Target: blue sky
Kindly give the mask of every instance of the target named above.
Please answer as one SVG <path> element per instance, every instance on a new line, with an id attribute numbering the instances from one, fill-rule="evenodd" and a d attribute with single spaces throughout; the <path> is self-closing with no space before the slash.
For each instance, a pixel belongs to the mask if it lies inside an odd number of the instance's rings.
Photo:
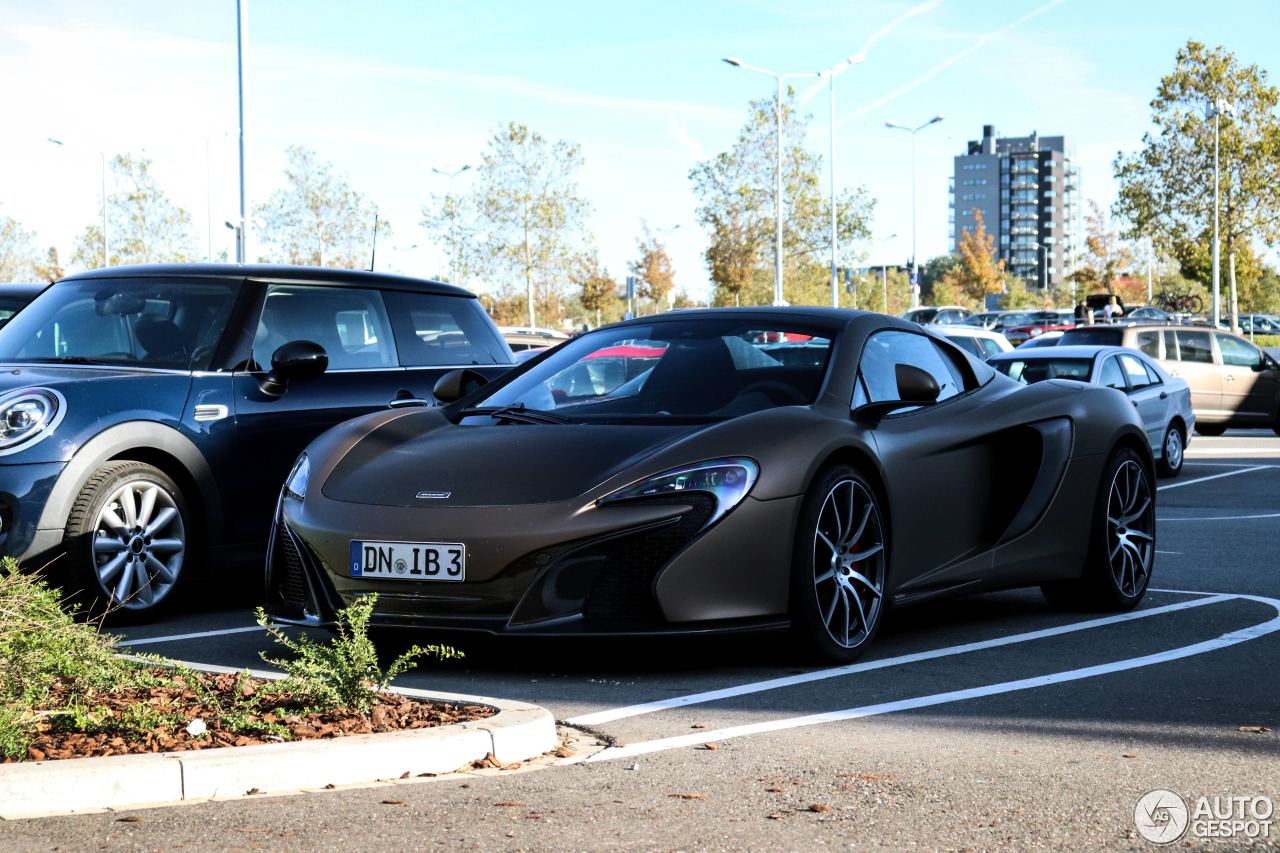
<path id="1" fill-rule="evenodd" d="M 632 257 L 642 218 L 667 229 L 679 287 L 702 295 L 708 281 L 687 173 L 694 163 L 730 146 L 745 117 L 748 100 L 770 94 L 771 80 L 720 63 L 726 54 L 780 70 L 818 70 L 861 48 L 872 33 L 913 9 L 837 82 L 837 185 L 865 184 L 878 203 L 873 232 L 881 241 L 866 248 L 872 262 L 905 260 L 910 251 L 910 154 L 906 136 L 883 128 L 889 118 L 915 124 L 941 112 L 947 120 L 920 135 L 920 255 L 925 258 L 948 249 L 946 185 L 953 157 L 990 122 L 1003 134 L 1065 134 L 1083 167 L 1084 194 L 1108 206 L 1115 196 L 1109 166 L 1117 151 L 1135 148 L 1149 124 L 1147 103 L 1188 37 L 1221 46 L 1280 75 L 1280 3 L 1257 0 L 1122 2 L 1114 0 L 891 0 L 603 3 L 571 2 L 305 2 L 250 0 L 247 113 L 249 194 L 260 201 L 280 185 L 284 146 L 297 142 L 317 150 L 377 202 L 396 230 L 378 263 L 407 273 L 430 274 L 438 267 L 437 252 L 418 225 L 420 208 L 449 183 L 431 171 L 475 162 L 491 130 L 509 119 L 581 144 L 586 162 L 580 186 L 595 208 L 591 222 L 604 262 L 619 277 Z M 0 2 L 0 80 L 4 80 L 5 131 L 0 135 L 0 210 L 38 231 L 40 243 L 69 252 L 73 236 L 97 215 L 98 151 L 146 150 L 166 188 L 192 214 L 204 249 L 209 232 L 215 254 L 231 245 L 222 223 L 236 207 L 235 0 Z M 812 99 L 811 146 L 826 155 L 829 120 L 826 92 Z M 60 149 L 44 141 L 51 135 L 69 143 Z"/>

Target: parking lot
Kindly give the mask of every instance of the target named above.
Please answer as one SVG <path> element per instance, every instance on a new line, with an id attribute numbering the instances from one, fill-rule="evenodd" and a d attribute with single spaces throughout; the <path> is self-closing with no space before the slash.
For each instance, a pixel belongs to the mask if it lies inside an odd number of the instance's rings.
<path id="1" fill-rule="evenodd" d="M 197 805 L 139 813 L 140 822 L 120 823 L 117 815 L 92 815 L 5 826 L 0 834 L 20 846 L 54 847 L 73 838 L 142 846 L 313 847 L 328 843 L 362 849 L 404 849 L 412 846 L 564 848 L 841 845 L 855 847 L 1150 847 L 1132 831 L 1134 802 L 1152 788 L 1192 795 L 1280 796 L 1280 734 L 1241 728 L 1280 729 L 1280 558 L 1280 440 L 1270 431 L 1235 431 L 1223 438 L 1194 438 L 1182 477 L 1160 483 L 1156 569 L 1151 589 L 1140 610 L 1116 616 L 1051 611 L 1034 590 L 990 594 L 894 613 L 867 657 L 850 667 L 814 668 L 795 661 L 782 636 L 653 642 L 454 639 L 469 655 L 460 664 L 430 665 L 400 680 L 406 686 L 511 698 L 543 704 L 568 725 L 590 731 L 574 756 L 529 772 L 509 771 L 363 789 Z M 123 631 L 131 648 L 189 661 L 233 667 L 260 667 L 264 637 L 251 618 L 252 596 L 209 589 L 204 609 Z M 358 838 L 346 833 L 357 815 L 378 816 Z M 1188 839 L 1194 846 L 1239 843 Z"/>

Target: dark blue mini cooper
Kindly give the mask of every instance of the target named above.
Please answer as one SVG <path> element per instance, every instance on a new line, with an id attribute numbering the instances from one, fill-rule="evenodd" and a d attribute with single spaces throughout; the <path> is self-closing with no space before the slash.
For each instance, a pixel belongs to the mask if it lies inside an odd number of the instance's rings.
<path id="1" fill-rule="evenodd" d="M 340 421 L 381 408 L 429 404 L 438 377 L 461 366 L 492 377 L 512 363 L 512 354 L 473 295 L 455 286 L 385 274 L 291 267 L 216 265 L 116 267 L 69 277 L 48 288 L 0 330 L 0 555 L 14 556 L 28 568 L 43 568 L 84 600 L 144 615 L 173 599 L 175 591 L 200 563 L 214 567 L 262 556 L 280 486 L 301 450 L 321 432 Z"/>

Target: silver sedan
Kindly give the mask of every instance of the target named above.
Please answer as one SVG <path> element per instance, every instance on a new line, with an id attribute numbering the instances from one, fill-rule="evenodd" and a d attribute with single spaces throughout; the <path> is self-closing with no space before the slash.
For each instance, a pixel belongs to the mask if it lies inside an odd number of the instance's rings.
<path id="1" fill-rule="evenodd" d="M 1141 417 L 1161 476 L 1174 477 L 1182 470 L 1185 450 L 1195 423 L 1189 386 L 1185 380 L 1170 375 L 1159 363 L 1140 351 L 1118 346 L 1076 345 L 1027 350 L 1020 348 L 1012 352 L 995 355 L 987 361 L 992 367 L 1025 384 L 1052 379 L 1069 379 L 1113 388 L 1126 395 Z"/>

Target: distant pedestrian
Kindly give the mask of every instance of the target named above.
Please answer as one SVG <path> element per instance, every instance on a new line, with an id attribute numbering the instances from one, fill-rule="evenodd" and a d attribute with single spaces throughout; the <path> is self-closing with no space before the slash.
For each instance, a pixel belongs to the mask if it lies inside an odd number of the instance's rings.
<path id="1" fill-rule="evenodd" d="M 1086 300 L 1082 299 L 1076 306 L 1074 314 L 1075 323 L 1078 325 L 1083 325 L 1091 322 L 1091 313 Z"/>
<path id="2" fill-rule="evenodd" d="M 1117 322 L 1124 312 L 1122 308 L 1119 304 L 1116 296 L 1112 295 L 1104 307 L 1104 323 L 1111 323 Z"/>

